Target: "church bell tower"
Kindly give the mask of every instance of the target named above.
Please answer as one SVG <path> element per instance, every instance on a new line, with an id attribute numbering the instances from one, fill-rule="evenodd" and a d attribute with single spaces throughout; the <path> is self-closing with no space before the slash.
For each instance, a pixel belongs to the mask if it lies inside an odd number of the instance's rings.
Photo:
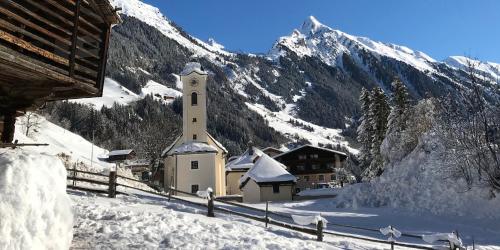
<path id="1" fill-rule="evenodd" d="M 195 141 L 207 143 L 208 140 L 207 135 L 207 88 L 206 83 L 208 74 L 204 71 L 199 63 L 192 62 L 188 63 L 180 75 L 183 86 L 183 137 L 182 135 L 183 142 Z"/>

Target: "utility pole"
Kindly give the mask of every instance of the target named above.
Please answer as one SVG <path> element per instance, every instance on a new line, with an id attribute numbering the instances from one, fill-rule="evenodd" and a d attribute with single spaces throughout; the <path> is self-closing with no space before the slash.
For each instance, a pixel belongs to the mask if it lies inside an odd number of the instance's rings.
<path id="1" fill-rule="evenodd" d="M 93 169 L 93 153 L 94 139 L 95 131 L 93 128 L 92 133 L 92 139 L 91 154 L 91 169 Z"/>

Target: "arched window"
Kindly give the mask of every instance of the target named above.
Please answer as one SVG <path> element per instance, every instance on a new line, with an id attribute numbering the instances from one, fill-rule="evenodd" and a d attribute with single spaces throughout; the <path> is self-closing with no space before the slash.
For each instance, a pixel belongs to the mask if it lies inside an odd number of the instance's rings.
<path id="1" fill-rule="evenodd" d="M 193 106 L 197 105 L 197 98 L 198 100 L 197 95 L 198 97 L 197 93 L 193 92 L 191 95 L 191 105 Z"/>

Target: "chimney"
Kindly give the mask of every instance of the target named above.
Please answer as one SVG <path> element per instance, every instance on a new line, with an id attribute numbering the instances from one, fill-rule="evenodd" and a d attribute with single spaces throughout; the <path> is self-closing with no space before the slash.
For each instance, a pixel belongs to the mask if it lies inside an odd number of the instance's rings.
<path id="1" fill-rule="evenodd" d="M 249 155 L 253 155 L 254 154 L 253 143 L 251 140 L 248 142 L 248 149 Z"/>

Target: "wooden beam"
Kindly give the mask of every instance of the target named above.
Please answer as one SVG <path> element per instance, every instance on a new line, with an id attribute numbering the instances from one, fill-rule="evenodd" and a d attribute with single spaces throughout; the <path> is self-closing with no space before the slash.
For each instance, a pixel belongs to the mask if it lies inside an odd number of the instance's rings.
<path id="1" fill-rule="evenodd" d="M 99 88 L 99 94 L 102 95 L 103 90 L 104 80 L 106 72 L 106 68 L 108 53 L 109 42 L 110 36 L 111 27 L 110 25 L 106 25 L 106 30 L 105 30 L 103 39 L 104 43 L 102 46 L 101 53 L 101 62 L 99 75 L 97 83 Z"/>
<path id="2" fill-rule="evenodd" d="M 72 77 L 74 76 L 75 64 L 75 58 L 77 46 L 78 29 L 79 25 L 80 14 L 81 0 L 76 0 L 75 10 L 74 14 L 74 18 L 72 36 L 72 42 L 70 54 L 69 65 L 69 76 Z"/>
<path id="3" fill-rule="evenodd" d="M 42 56 L 55 62 L 64 65 L 68 65 L 68 59 L 63 58 L 48 51 L 40 48 L 31 44 L 31 43 L 27 42 L 8 33 L 1 30 L 0 31 L 0 39 L 4 40 L 8 42 L 16 45 L 22 48 Z"/>

